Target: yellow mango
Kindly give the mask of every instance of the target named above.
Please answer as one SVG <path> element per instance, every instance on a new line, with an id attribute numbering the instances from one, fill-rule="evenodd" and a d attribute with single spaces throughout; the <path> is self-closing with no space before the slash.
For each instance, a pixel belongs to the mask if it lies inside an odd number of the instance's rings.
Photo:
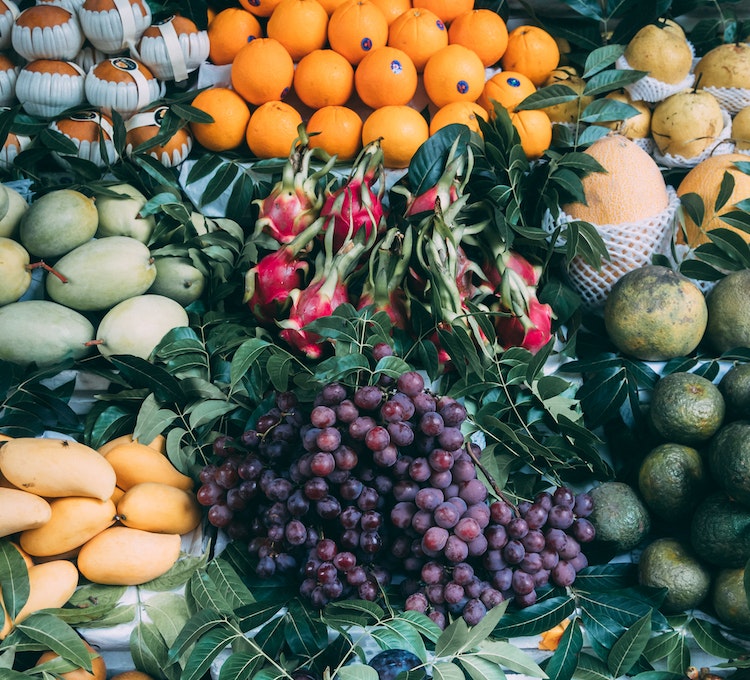
<path id="1" fill-rule="evenodd" d="M 34 564 L 28 571 L 30 589 L 28 600 L 19 612 L 13 624 L 19 623 L 34 612 L 48 608 L 60 608 L 68 601 L 78 587 L 79 573 L 75 565 L 67 560 L 58 560 L 40 564 Z M 0 632 L 0 639 L 4 638 L 12 627 L 6 612 L 6 620 L 4 628 Z"/>
<path id="2" fill-rule="evenodd" d="M 114 490 L 116 478 L 111 465 L 94 449 L 78 442 L 62 439 L 28 437 L 14 439 L 0 445 L 0 471 L 14 486 L 43 497 L 85 496 L 105 500 L 110 498 Z"/>
<path id="3" fill-rule="evenodd" d="M 67 552 L 79 547 L 91 538 L 113 524 L 116 519 L 116 508 L 111 499 L 103 500 L 87 497 L 72 496 L 63 498 L 52 499 L 49 504 L 51 509 L 51 518 L 41 526 L 21 532 L 19 539 L 21 547 L 33 556 L 49 556 Z"/>
<path id="4" fill-rule="evenodd" d="M 21 547 L 18 543 L 11 541 L 11 545 L 13 545 L 19 552 L 23 559 L 27 569 L 34 565 L 34 561 L 32 557 L 27 553 Z"/>
<path id="5" fill-rule="evenodd" d="M 116 475 L 116 485 L 126 491 L 136 484 L 149 481 L 159 482 L 185 490 L 192 490 L 194 485 L 192 479 L 178 471 L 172 464 L 166 456 L 145 445 L 135 442 L 117 445 L 103 457 L 114 468 Z"/>
<path id="6" fill-rule="evenodd" d="M 51 517 L 51 510 L 50 505 L 44 498 L 20 489 L 0 487 L 0 536 L 6 536 L 21 531 L 39 528 L 46 524 Z"/>
<path id="7" fill-rule="evenodd" d="M 7 434 L 0 433 L 0 441 L 8 441 L 12 439 L 13 438 L 9 435 L 5 435 Z"/>
<path id="8" fill-rule="evenodd" d="M 57 560 L 63 560 L 74 561 L 77 557 L 78 553 L 80 550 L 80 546 L 70 550 L 52 555 L 42 556 L 33 556 L 34 563 L 39 564 Z"/>
<path id="9" fill-rule="evenodd" d="M 116 446 L 123 444 L 129 444 L 134 442 L 139 443 L 138 440 L 133 438 L 132 434 L 125 434 L 113 439 L 99 447 L 98 450 L 101 455 L 105 455 Z M 166 439 L 163 435 L 159 434 L 150 442 L 146 445 L 164 454 L 166 453 Z"/>
<path id="10" fill-rule="evenodd" d="M 92 660 L 92 672 L 79 668 L 59 674 L 62 680 L 106 680 L 107 669 L 103 657 L 87 643 L 84 641 Z M 59 655 L 52 651 L 47 651 L 42 653 L 34 665 L 38 666 L 49 661 L 60 659 Z"/>
<path id="11" fill-rule="evenodd" d="M 124 495 L 125 491 L 119 487 L 116 486 L 110 500 L 116 505 L 122 497 Z"/>
<path id="12" fill-rule="evenodd" d="M 202 517 L 202 509 L 193 492 L 184 490 L 159 482 L 143 482 L 130 487 L 117 504 L 117 515 L 120 522 L 126 526 L 143 530 L 161 533 L 184 534 L 190 532 L 198 526 Z"/>
<path id="13" fill-rule="evenodd" d="M 122 526 L 112 526 L 95 536 L 82 546 L 78 556 L 78 569 L 83 576 L 94 583 L 109 585 L 138 585 L 163 575 L 173 566 L 179 557 L 181 545 L 181 540 L 179 534 L 163 534 Z"/>

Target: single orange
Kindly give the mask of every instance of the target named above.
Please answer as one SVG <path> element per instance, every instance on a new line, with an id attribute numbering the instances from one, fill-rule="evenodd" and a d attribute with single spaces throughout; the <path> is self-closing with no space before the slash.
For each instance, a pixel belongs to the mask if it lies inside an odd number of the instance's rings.
<path id="1" fill-rule="evenodd" d="M 357 67 L 354 76 L 355 89 L 363 103 L 372 108 L 377 108 L 388 105 L 404 105 L 409 103 L 416 93 L 418 82 L 418 74 L 410 56 L 398 48 L 383 46 L 373 50 L 365 56 Z"/>
<path id="2" fill-rule="evenodd" d="M 251 114 L 246 131 L 246 141 L 251 152 L 258 158 L 284 158 L 289 156 L 298 137 L 298 127 L 303 121 L 298 111 L 288 104 L 281 101 L 270 101 L 261 105 Z"/>
<path id="3" fill-rule="evenodd" d="M 531 160 L 540 158 L 549 147 L 552 139 L 552 124 L 548 115 L 543 110 L 522 110 L 511 113 L 510 117 L 513 125 L 519 134 L 521 145 L 528 159 Z"/>
<path id="4" fill-rule="evenodd" d="M 278 40 L 287 50 L 295 62 L 299 61 L 302 57 L 316 49 L 321 49 L 326 45 L 327 39 L 328 13 L 317 0 L 281 0 L 274 10 L 269 19 L 266 28 L 267 36 Z"/>
<path id="5" fill-rule="evenodd" d="M 344 56 L 330 49 L 317 49 L 304 56 L 299 62 L 295 70 L 293 84 L 295 93 L 306 106 L 315 109 L 331 105 L 344 105 L 350 98 L 354 90 L 354 68 Z"/>
<path id="6" fill-rule="evenodd" d="M 457 16 L 451 23 L 448 32 L 450 43 L 461 44 L 476 52 L 486 68 L 498 62 L 505 52 L 508 44 L 508 32 L 506 24 L 500 15 L 490 9 L 474 9 Z"/>
<path id="7" fill-rule="evenodd" d="M 402 14 L 412 8 L 412 4 L 411 0 L 373 0 L 373 2 L 381 8 L 388 21 L 389 25 Z"/>
<path id="8" fill-rule="evenodd" d="M 269 17 L 272 13 L 275 7 L 279 4 L 281 0 L 239 0 L 240 4 L 247 10 L 259 17 Z"/>
<path id="9" fill-rule="evenodd" d="M 401 49 L 411 57 L 418 72 L 422 72 L 429 57 L 440 49 L 448 45 L 449 41 L 447 28 L 442 20 L 433 13 L 426 9 L 411 9 L 401 15 L 390 24 L 387 45 Z"/>
<path id="10" fill-rule="evenodd" d="M 430 135 L 434 135 L 438 130 L 450 124 L 463 124 L 481 135 L 478 119 L 480 118 L 487 121 L 489 115 L 485 109 L 475 102 L 459 101 L 447 104 L 439 109 L 432 115 L 429 125 Z"/>
<path id="11" fill-rule="evenodd" d="M 240 49 L 231 65 L 231 82 L 234 89 L 249 103 L 259 105 L 269 101 L 281 100 L 285 97 L 292 85 L 294 73 L 294 63 L 290 54 L 280 42 L 272 38 L 258 38 L 248 43 Z"/>
<path id="12" fill-rule="evenodd" d="M 429 127 L 427 122 L 421 114 L 416 109 L 403 105 L 391 105 L 376 109 L 365 119 L 362 130 L 362 142 L 365 146 L 374 140 L 381 139 L 381 146 L 383 153 L 385 167 L 395 169 L 408 167 L 410 161 L 416 151 L 429 137 Z"/>
<path id="13" fill-rule="evenodd" d="M 470 49 L 462 45 L 457 44 L 449 45 L 431 55 L 424 68 L 423 75 L 423 84 L 430 101 L 439 107 L 454 101 L 476 101 L 483 91 L 485 80 L 485 69 L 478 55 Z"/>
<path id="14" fill-rule="evenodd" d="M 413 0 L 412 4 L 416 8 L 425 8 L 431 11 L 439 17 L 445 24 L 450 24 L 457 16 L 474 8 L 474 0 Z"/>
<path id="15" fill-rule="evenodd" d="M 328 39 L 330 47 L 347 58 L 351 64 L 356 66 L 366 54 L 377 47 L 386 45 L 388 38 L 388 21 L 380 8 L 371 0 L 345 0 L 333 13 L 330 17 L 328 27 Z"/>
<path id="16" fill-rule="evenodd" d="M 232 63 L 237 53 L 246 44 L 252 40 L 262 36 L 262 30 L 259 21 L 253 14 L 242 8 L 236 7 L 229 7 L 219 12 L 210 23 L 207 30 L 210 45 L 209 54 L 209 61 L 216 65 L 224 65 Z"/>
<path id="17" fill-rule="evenodd" d="M 538 87 L 542 85 L 559 63 L 560 59 L 560 53 L 558 45 L 554 38 L 546 31 L 536 26 L 530 25 L 521 25 L 512 30 L 508 36 L 507 47 L 501 59 L 501 65 L 504 70 L 517 71 L 525 75 Z"/>
<path id="18" fill-rule="evenodd" d="M 235 149 L 243 143 L 248 122 L 250 118 L 250 111 L 246 102 L 243 98 L 231 89 L 219 87 L 214 87 L 199 93 L 192 101 L 192 106 L 212 116 L 215 122 L 210 123 L 191 123 L 190 127 L 194 138 L 201 146 L 212 151 L 220 152 Z"/>
<path id="19" fill-rule="evenodd" d="M 494 119 L 494 101 L 510 111 L 514 110 L 517 105 L 527 97 L 535 92 L 536 88 L 529 78 L 518 72 L 502 71 L 497 73 L 486 81 L 482 93 L 477 101 Z"/>
<path id="20" fill-rule="evenodd" d="M 331 156 L 337 156 L 338 160 L 349 161 L 355 157 L 361 148 L 361 138 L 363 122 L 359 114 L 350 108 L 342 106 L 325 106 L 315 111 L 309 118 L 306 129 L 310 137 L 309 146 L 313 148 L 322 148 Z"/>

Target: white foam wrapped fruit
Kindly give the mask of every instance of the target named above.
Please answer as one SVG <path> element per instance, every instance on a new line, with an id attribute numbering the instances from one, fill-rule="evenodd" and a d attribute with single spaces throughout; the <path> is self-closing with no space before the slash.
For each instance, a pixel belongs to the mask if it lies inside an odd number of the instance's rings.
<path id="1" fill-rule="evenodd" d="M 159 22 L 155 22 L 145 30 L 138 43 L 137 51 L 141 59 L 159 79 L 182 82 L 208 58 L 210 44 L 207 31 L 198 29 L 195 23 L 188 18 L 177 15 L 173 15 Z"/>
<path id="2" fill-rule="evenodd" d="M 16 19 L 20 13 L 18 5 L 12 0 L 0 0 L 0 50 L 7 50 L 11 48 L 12 42 L 12 29 Z"/>
<path id="3" fill-rule="evenodd" d="M 0 106 L 4 107 L 12 105 L 16 102 L 16 96 L 15 91 L 17 78 L 20 67 L 14 63 L 8 56 L 0 53 Z"/>
<path id="4" fill-rule="evenodd" d="M 114 109 L 124 118 L 129 118 L 138 110 L 144 108 L 164 94 L 165 87 L 141 61 L 128 57 L 116 57 L 107 59 L 91 67 L 85 77 L 85 97 L 91 105 L 102 109 L 107 114 L 111 114 Z"/>
<path id="5" fill-rule="evenodd" d="M 115 54 L 135 46 L 138 40 L 145 30 L 151 23 L 152 16 L 150 6 L 142 0 L 84 0 L 78 14 L 84 35 L 95 48 L 106 54 Z"/>
<path id="6" fill-rule="evenodd" d="M 55 117 L 67 109 L 85 103 L 85 73 L 73 62 L 40 58 L 25 65 L 18 73 L 15 88 L 15 96 L 28 114 L 44 118 Z"/>
<path id="7" fill-rule="evenodd" d="M 68 154 L 61 152 L 54 152 L 55 156 L 63 167 L 69 168 L 68 157 L 74 156 L 93 163 L 98 167 L 103 168 L 112 164 L 118 159 L 118 154 L 113 141 L 114 133 L 112 122 L 110 118 L 101 112 L 93 110 L 85 110 L 76 112 L 50 122 L 49 128 L 65 136 L 76 145 L 76 154 Z"/>
<path id="8" fill-rule="evenodd" d="M 166 106 L 161 106 L 137 113 L 125 121 L 126 133 L 126 145 L 125 150 L 128 155 L 135 153 L 145 153 L 159 161 L 166 167 L 176 167 L 188 157 L 193 145 L 193 138 L 187 126 L 181 127 L 167 140 L 155 141 L 162 128 L 162 123 L 170 107 Z"/>
<path id="9" fill-rule="evenodd" d="M 85 39 L 77 16 L 72 12 L 60 6 L 48 4 L 38 4 L 27 8 L 19 14 L 11 30 L 11 42 L 14 51 L 28 61 L 40 59 L 63 60 L 73 59 L 82 46 Z"/>

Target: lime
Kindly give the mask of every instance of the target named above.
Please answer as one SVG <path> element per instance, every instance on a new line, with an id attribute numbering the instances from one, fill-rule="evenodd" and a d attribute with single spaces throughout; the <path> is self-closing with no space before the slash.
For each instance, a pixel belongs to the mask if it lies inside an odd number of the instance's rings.
<path id="1" fill-rule="evenodd" d="M 708 463 L 712 474 L 718 486 L 724 490 L 727 495 L 743 505 L 750 506 L 750 421 L 734 421 L 722 427 L 711 440 L 708 451 Z"/>
<path id="2" fill-rule="evenodd" d="M 590 490 L 594 508 L 588 518 L 596 528 L 596 541 L 610 544 L 618 553 L 629 551 L 641 542 L 650 531 L 651 519 L 648 511 L 634 489 L 626 483 L 614 482 L 604 482 Z"/>
<path id="3" fill-rule="evenodd" d="M 690 525 L 690 540 L 693 548 L 700 559 L 710 564 L 722 567 L 742 567 L 750 556 L 750 509 L 732 500 L 721 491 L 712 493 L 699 504 L 694 513 Z"/>
<path id="4" fill-rule="evenodd" d="M 713 587 L 712 602 L 717 618 L 723 623 L 737 630 L 750 630 L 750 607 L 748 603 L 748 597 L 744 585 L 744 567 L 728 569 L 723 569 L 716 574 Z"/>
<path id="5" fill-rule="evenodd" d="M 718 386 L 724 397 L 728 417 L 733 419 L 750 418 L 750 364 L 746 363 L 744 364 L 737 364 L 728 369 L 724 376 L 720 381 Z"/>
<path id="6" fill-rule="evenodd" d="M 706 338 L 716 351 L 722 353 L 734 348 L 745 347 L 750 347 L 750 269 L 744 269 L 730 273 L 718 282 L 706 297 L 708 312 L 708 322 L 706 330 Z"/>

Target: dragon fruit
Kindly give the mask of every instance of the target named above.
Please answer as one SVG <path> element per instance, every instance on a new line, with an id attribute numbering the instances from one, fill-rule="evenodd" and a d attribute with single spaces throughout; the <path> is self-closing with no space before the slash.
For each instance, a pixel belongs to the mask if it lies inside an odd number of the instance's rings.
<path id="1" fill-rule="evenodd" d="M 548 343 L 551 337 L 552 308 L 548 304 L 539 302 L 534 293 L 528 298 L 528 310 L 519 315 L 511 313 L 497 317 L 495 321 L 495 328 L 500 342 L 506 348 L 511 346 L 522 347 L 533 353 L 537 352 Z"/>
<path id="2" fill-rule="evenodd" d="M 255 234 L 266 233 L 280 243 L 288 243 L 317 219 L 324 204 L 324 196 L 318 185 L 320 179 L 328 173 L 336 159 L 330 159 L 318 170 L 311 172 L 310 166 L 312 158 L 320 152 L 302 143 L 293 150 L 283 168 L 282 177 L 276 184 L 268 196 L 254 201 L 259 207 L 259 215 L 255 225 Z"/>
<path id="3" fill-rule="evenodd" d="M 333 229 L 333 247 L 337 251 L 349 237 L 353 238 L 360 230 L 365 229 L 365 241 L 369 241 L 373 233 L 379 233 L 385 225 L 383 203 L 384 183 L 380 182 L 378 190 L 374 188 L 383 175 L 383 152 L 378 139 L 363 147 L 354 162 L 349 175 L 344 184 L 334 191 L 329 191 L 319 215 L 325 218 L 324 231 Z"/>
<path id="4" fill-rule="evenodd" d="M 243 299 L 259 322 L 269 325 L 284 316 L 289 307 L 291 291 L 302 287 L 309 268 L 309 263 L 301 256 L 309 247 L 312 241 L 320 230 L 322 224 L 319 220 L 312 224 L 287 244 L 261 258 L 256 265 L 247 271 L 245 277 L 245 290 Z"/>

